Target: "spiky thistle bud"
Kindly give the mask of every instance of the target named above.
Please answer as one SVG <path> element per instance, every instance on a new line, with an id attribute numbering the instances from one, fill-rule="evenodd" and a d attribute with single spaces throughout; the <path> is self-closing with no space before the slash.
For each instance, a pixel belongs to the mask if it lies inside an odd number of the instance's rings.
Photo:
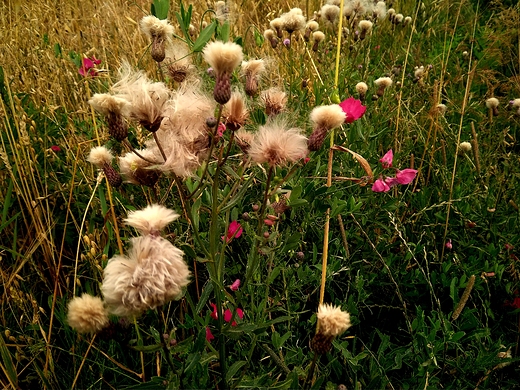
<path id="1" fill-rule="evenodd" d="M 282 28 L 283 22 L 281 18 L 276 18 L 270 21 L 270 25 L 271 29 L 275 31 L 278 38 L 281 39 L 283 36 Z"/>
<path id="2" fill-rule="evenodd" d="M 246 62 L 242 62 L 241 69 L 242 69 L 242 73 L 245 77 L 245 91 L 247 95 L 252 97 L 256 96 L 258 92 L 258 88 L 259 80 L 261 75 L 265 70 L 265 66 L 264 61 L 260 59 L 261 60 L 251 60 Z"/>
<path id="3" fill-rule="evenodd" d="M 163 61 L 165 57 L 165 46 L 167 41 L 170 41 L 174 33 L 174 27 L 166 20 L 161 20 L 152 15 L 141 18 L 140 27 L 144 34 L 148 36 L 152 41 L 151 55 L 154 60 L 159 63 Z"/>
<path id="4" fill-rule="evenodd" d="M 374 83 L 378 88 L 376 92 L 377 96 L 380 97 L 384 95 L 384 92 L 387 87 L 391 86 L 393 82 L 391 78 L 389 77 L 382 77 L 375 80 Z"/>
<path id="5" fill-rule="evenodd" d="M 323 32 L 319 31 L 315 31 L 312 35 L 313 35 L 313 45 L 312 50 L 316 52 L 318 50 L 318 46 L 320 42 L 321 42 L 325 39 L 325 35 Z"/>
<path id="6" fill-rule="evenodd" d="M 242 48 L 237 43 L 216 41 L 207 44 L 203 51 L 203 56 L 205 60 L 214 70 L 216 78 L 216 83 L 214 89 L 214 99 L 220 104 L 224 104 L 228 102 L 231 97 L 231 75 L 234 69 L 242 62 L 243 58 Z"/>
<path id="7" fill-rule="evenodd" d="M 87 160 L 94 165 L 103 171 L 109 183 L 114 187 L 119 187 L 122 183 L 122 179 L 119 173 L 112 167 L 111 163 L 114 157 L 110 151 L 106 147 L 102 146 L 98 146 L 91 149 L 89 156 Z"/>
<path id="8" fill-rule="evenodd" d="M 330 304 L 320 304 L 317 315 L 318 321 L 318 331 L 311 342 L 311 349 L 316 353 L 322 355 L 328 352 L 331 348 L 333 339 L 340 335 L 348 329 L 351 325 L 349 313 L 342 311 L 340 307 L 337 307 Z"/>
<path id="9" fill-rule="evenodd" d="M 498 116 L 499 114 L 498 108 L 499 104 L 499 100 L 497 98 L 491 97 L 486 100 L 486 107 L 491 111 L 493 116 Z"/>
<path id="10" fill-rule="evenodd" d="M 275 31 L 272 30 L 272 29 L 268 29 L 264 31 L 264 38 L 270 43 L 272 48 L 275 49 L 276 49 L 277 46 L 279 41 L 276 35 Z"/>
<path id="11" fill-rule="evenodd" d="M 360 102 L 364 102 L 366 97 L 366 93 L 368 90 L 368 86 L 367 84 L 363 82 L 360 82 L 356 84 L 355 88 L 359 95 L 359 99 L 362 101 Z"/>
<path id="12" fill-rule="evenodd" d="M 231 131 L 235 131 L 241 128 L 245 123 L 249 117 L 249 112 L 247 108 L 242 94 L 238 92 L 233 92 L 230 99 L 226 104 L 224 108 L 223 114 L 226 119 L 225 127 L 231 130 Z"/>
<path id="13" fill-rule="evenodd" d="M 271 88 L 266 90 L 261 93 L 260 98 L 265 108 L 266 114 L 271 117 L 279 114 L 285 109 L 287 101 L 287 97 L 286 93 L 276 88 Z"/>
<path id="14" fill-rule="evenodd" d="M 339 126 L 344 123 L 346 119 L 346 115 L 342 108 L 337 104 L 320 106 L 313 109 L 310 115 L 310 119 L 314 124 L 314 129 L 308 141 L 308 147 L 310 151 L 316 151 L 320 149 L 329 131 L 334 128 Z"/>
<path id="15" fill-rule="evenodd" d="M 108 130 L 110 135 L 119 142 L 128 137 L 128 126 L 123 116 L 128 112 L 130 103 L 125 99 L 107 94 L 94 94 L 92 98 L 89 100 L 89 104 L 98 112 L 106 116 L 108 126 Z"/>
<path id="16" fill-rule="evenodd" d="M 305 31 L 304 35 L 304 39 L 307 43 L 310 39 L 310 37 L 312 33 L 318 30 L 319 26 L 319 25 L 316 21 L 312 20 L 308 22 L 307 22 Z"/>
<path id="17" fill-rule="evenodd" d="M 360 33 L 360 38 L 361 40 L 365 39 L 366 35 L 370 33 L 372 30 L 373 23 L 367 20 L 361 20 L 358 25 Z"/>

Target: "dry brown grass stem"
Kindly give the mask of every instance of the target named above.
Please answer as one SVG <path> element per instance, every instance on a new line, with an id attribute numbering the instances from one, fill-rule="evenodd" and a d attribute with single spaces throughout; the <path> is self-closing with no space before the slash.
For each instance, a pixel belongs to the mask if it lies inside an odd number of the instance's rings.
<path id="1" fill-rule="evenodd" d="M 80 365 L 77 372 L 75 376 L 72 384 L 71 389 L 74 389 L 77 381 L 81 372 L 87 357 L 94 342 L 96 337 L 96 334 L 94 334 L 84 355 Z"/>

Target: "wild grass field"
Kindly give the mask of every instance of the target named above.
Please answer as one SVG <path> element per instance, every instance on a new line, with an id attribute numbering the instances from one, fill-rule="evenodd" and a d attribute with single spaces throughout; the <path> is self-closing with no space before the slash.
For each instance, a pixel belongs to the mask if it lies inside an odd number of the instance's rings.
<path id="1" fill-rule="evenodd" d="M 509 0 L 412 0 L 244 1 L 92 0 L 88 2 L 5 0 L 0 6 L 1 187 L 0 252 L 1 299 L 0 382 L 4 389 L 211 389 L 265 388 L 280 389 L 520 389 L 519 345 L 520 341 L 520 4 Z"/>

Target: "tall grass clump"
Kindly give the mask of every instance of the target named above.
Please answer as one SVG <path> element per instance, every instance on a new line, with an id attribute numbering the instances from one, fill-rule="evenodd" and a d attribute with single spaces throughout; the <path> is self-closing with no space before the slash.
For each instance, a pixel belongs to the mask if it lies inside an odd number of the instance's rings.
<path id="1" fill-rule="evenodd" d="M 81 5 L 10 1 L 3 3 L 0 64 L 2 200 L 0 230 L 1 297 L 0 380 L 4 388 L 370 388 L 512 388 L 517 386 L 520 320 L 519 210 L 520 60 L 519 42 L 520 6 L 506 1 L 365 1 L 245 2 L 93 1 Z"/>

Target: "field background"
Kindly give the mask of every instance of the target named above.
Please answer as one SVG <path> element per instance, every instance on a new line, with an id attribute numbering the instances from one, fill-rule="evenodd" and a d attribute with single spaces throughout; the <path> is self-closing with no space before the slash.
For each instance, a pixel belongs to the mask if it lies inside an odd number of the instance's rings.
<path id="1" fill-rule="evenodd" d="M 335 341 L 331 352 L 319 360 L 313 384 L 315 388 L 480 388 L 519 388 L 520 274 L 519 252 L 520 158 L 520 113 L 508 102 L 520 97 L 520 6 L 513 1 L 394 0 L 391 6 L 414 21 L 408 26 L 394 26 L 386 19 L 364 42 L 347 35 L 340 60 L 338 89 L 341 100 L 357 95 L 354 86 L 362 80 L 369 85 L 366 116 L 336 133 L 336 142 L 362 155 L 379 175 L 378 161 L 389 148 L 395 149 L 394 166 L 420 170 L 414 184 L 383 195 L 344 179 L 366 174 L 349 154 L 335 152 L 333 186 L 325 188 L 328 150 L 322 149 L 285 184 L 287 189 L 300 190 L 301 206 L 290 211 L 274 233 L 261 282 L 249 286 L 239 298 L 246 314 L 242 325 L 226 334 L 228 369 L 225 382 L 232 388 L 298 388 L 304 380 L 314 359 L 308 345 L 314 333 L 322 267 L 323 235 L 326 209 L 332 209 L 326 300 L 350 311 L 354 327 Z M 92 146 L 110 141 L 103 122 L 86 103 L 94 93 L 107 91 L 124 59 L 158 81 L 163 77 L 149 54 L 149 43 L 137 27 L 140 19 L 150 13 L 150 1 L 94 0 L 86 2 L 5 0 L 0 6 L 1 184 L 0 255 L 1 296 L 0 383 L 5 388 L 213 388 L 221 386 L 217 347 L 204 341 L 204 330 L 210 320 L 208 275 L 183 221 L 171 228 L 167 236 L 185 251 L 188 264 L 200 272 L 183 299 L 158 312 L 151 311 L 133 325 L 114 321 L 113 333 L 96 338 L 77 334 L 66 322 L 67 301 L 84 292 L 98 294 L 104 265 L 117 251 L 117 230 L 125 244 L 135 233 L 121 223 L 128 210 L 140 208 L 166 195 L 169 208 L 181 207 L 166 179 L 155 189 L 126 187 L 110 196 L 94 167 L 85 160 Z M 327 29 L 327 38 L 316 54 L 300 40 L 274 50 L 260 38 L 272 19 L 296 6 L 311 14 L 322 5 L 318 2 L 252 1 L 230 2 L 230 39 L 240 38 L 246 58 L 267 58 L 269 66 L 262 85 L 282 87 L 289 95 L 286 119 L 310 133 L 309 112 L 317 105 L 331 104 L 336 50 L 334 28 Z M 234 242 L 228 250 L 227 283 L 243 276 L 250 241 Z M 230 215 L 239 217 L 262 199 L 265 178 L 257 166 L 258 183 L 236 203 Z M 192 22 L 198 31 L 203 19 L 210 23 L 212 2 L 193 2 Z M 97 78 L 84 78 L 77 72 L 83 56 L 102 59 Z M 375 92 L 372 81 L 387 74 L 394 79 L 394 86 L 375 102 L 370 98 Z M 158 339 L 165 334 L 177 341 L 170 350 L 177 372 L 169 369 Z M 211 95 L 212 85 L 199 52 L 192 57 L 205 90 Z M 459 318 L 452 319 L 473 274 L 475 282 Z M 492 96 L 500 100 L 498 116 L 491 116 L 484 102 Z M 254 130 L 266 120 L 256 107 L 247 128 Z M 169 13 L 173 25 L 181 4 L 172 0 Z M 474 151 L 462 154 L 458 147 L 459 142 L 472 142 Z M 119 228 L 115 230 L 109 211 L 112 198 Z M 415 66 L 426 67 L 422 79 L 414 80 Z M 209 218 L 201 207 L 201 226 L 209 226 Z M 447 106 L 446 115 L 438 115 L 438 103 Z M 275 179 L 284 178 L 288 169 L 279 169 Z M 134 142 L 143 135 L 136 128 Z"/>

